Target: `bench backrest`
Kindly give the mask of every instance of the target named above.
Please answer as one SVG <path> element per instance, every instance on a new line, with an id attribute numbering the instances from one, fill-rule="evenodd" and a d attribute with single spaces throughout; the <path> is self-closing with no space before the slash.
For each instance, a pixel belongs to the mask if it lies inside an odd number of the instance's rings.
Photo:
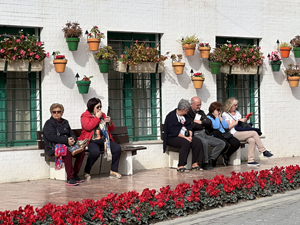
<path id="1" fill-rule="evenodd" d="M 164 134 L 164 124 L 161 124 L 160 126 L 161 136 L 161 140 L 163 140 Z"/>
<path id="2" fill-rule="evenodd" d="M 121 126 L 119 127 L 115 127 L 114 131 L 111 132 L 112 136 L 116 143 L 121 144 L 130 142 L 129 141 L 128 131 L 126 126 Z M 44 142 L 43 135 L 43 131 L 38 131 L 36 132 L 37 138 L 38 149 L 44 149 Z M 82 129 L 72 129 L 76 137 L 79 137 L 81 133 Z"/>

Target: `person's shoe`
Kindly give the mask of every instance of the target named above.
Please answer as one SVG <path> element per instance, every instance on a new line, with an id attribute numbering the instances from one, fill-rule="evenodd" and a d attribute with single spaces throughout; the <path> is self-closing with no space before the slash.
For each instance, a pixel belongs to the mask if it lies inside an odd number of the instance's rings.
<path id="1" fill-rule="evenodd" d="M 224 166 L 228 166 L 229 165 L 229 161 L 230 159 L 225 153 L 223 156 L 223 162 Z"/>
<path id="2" fill-rule="evenodd" d="M 72 177 L 76 180 L 77 184 L 78 183 L 84 182 L 85 181 L 77 176 L 79 175 L 76 175 Z"/>
<path id="3" fill-rule="evenodd" d="M 216 167 L 217 161 L 218 160 L 210 159 L 209 162 L 212 167 Z"/>
<path id="4" fill-rule="evenodd" d="M 91 180 L 91 178 L 90 174 L 86 174 L 85 172 L 84 177 L 84 179 L 88 180 L 87 181 Z"/>
<path id="5" fill-rule="evenodd" d="M 211 163 L 203 163 L 203 170 L 211 170 L 214 168 L 209 164 Z"/>
<path id="6" fill-rule="evenodd" d="M 71 186 L 77 186 L 78 184 L 74 178 L 71 178 L 67 180 L 66 185 Z"/>
<path id="7" fill-rule="evenodd" d="M 260 164 L 254 161 L 255 162 L 248 162 L 247 165 L 250 166 L 259 166 Z"/>
<path id="8" fill-rule="evenodd" d="M 263 152 L 263 156 L 268 157 L 269 158 L 273 156 L 273 154 L 266 150 Z"/>
<path id="9" fill-rule="evenodd" d="M 122 177 L 122 175 L 120 173 L 112 171 L 110 171 L 110 176 L 108 177 L 113 178 L 121 179 Z"/>

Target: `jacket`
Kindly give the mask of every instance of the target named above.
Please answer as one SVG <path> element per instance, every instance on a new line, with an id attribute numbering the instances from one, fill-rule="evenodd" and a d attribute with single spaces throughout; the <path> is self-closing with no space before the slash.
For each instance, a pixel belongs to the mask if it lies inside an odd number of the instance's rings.
<path id="1" fill-rule="evenodd" d="M 81 116 L 81 121 L 82 129 L 80 137 L 79 136 L 78 140 L 83 140 L 87 138 L 90 140 L 88 141 L 90 141 L 93 135 L 95 127 L 99 125 L 100 121 L 101 120 L 97 117 L 95 116 L 94 118 L 93 116 L 87 109 Z M 107 127 L 110 139 L 113 141 L 114 141 L 112 137 L 110 132 L 114 130 L 115 128 L 114 124 L 112 122 L 111 125 L 107 125 Z M 104 113 L 102 113 L 102 118 L 104 119 L 106 118 L 106 114 Z"/>
<path id="2" fill-rule="evenodd" d="M 188 115 L 189 119 L 190 118 L 193 131 L 194 132 L 199 130 L 208 129 L 212 126 L 212 123 L 210 119 L 208 119 L 203 110 L 201 110 L 197 113 L 201 115 L 200 121 L 202 121 L 202 124 L 199 124 L 194 122 L 194 117 L 195 119 L 196 113 L 191 109 L 193 108 L 190 108 L 187 115 Z"/>
<path id="3" fill-rule="evenodd" d="M 165 152 L 167 145 L 167 139 L 172 138 L 174 138 L 178 136 L 182 128 L 182 123 L 179 122 L 177 117 L 176 114 L 176 109 L 172 111 L 166 116 L 166 118 L 164 124 L 164 129 L 163 148 L 163 152 Z M 192 128 L 190 120 L 188 116 L 186 115 L 184 115 L 184 116 L 186 120 L 184 123 L 184 125 L 187 129 L 188 130 L 192 131 Z"/>
<path id="4" fill-rule="evenodd" d="M 52 117 L 44 123 L 43 131 L 44 145 L 45 153 L 50 156 L 54 154 L 55 149 L 55 145 L 59 143 L 64 144 L 68 146 L 68 139 L 69 137 L 73 137 L 76 142 L 77 138 L 71 128 L 67 120 L 66 120 L 62 118 L 60 122 L 59 122 Z"/>

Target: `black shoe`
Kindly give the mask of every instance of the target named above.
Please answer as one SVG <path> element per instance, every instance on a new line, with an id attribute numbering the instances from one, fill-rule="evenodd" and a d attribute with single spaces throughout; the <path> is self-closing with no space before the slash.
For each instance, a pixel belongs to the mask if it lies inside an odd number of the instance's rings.
<path id="1" fill-rule="evenodd" d="M 74 178 L 70 178 L 72 179 L 68 179 L 66 183 L 66 185 L 71 186 L 77 186 L 78 184 Z"/>
<path id="2" fill-rule="evenodd" d="M 263 154 L 264 156 L 269 158 L 273 156 L 273 154 L 266 150 L 263 152 Z"/>
<path id="3" fill-rule="evenodd" d="M 229 161 L 230 159 L 225 153 L 223 156 L 223 162 L 224 166 L 228 166 L 229 165 Z"/>
<path id="4" fill-rule="evenodd" d="M 216 167 L 217 161 L 218 160 L 210 159 L 209 162 L 212 167 Z"/>
<path id="5" fill-rule="evenodd" d="M 77 176 L 79 175 L 76 175 L 72 177 L 76 180 L 77 184 L 78 183 L 84 182 L 85 181 Z"/>
<path id="6" fill-rule="evenodd" d="M 209 164 L 211 163 L 203 163 L 203 170 L 211 170 L 214 168 Z"/>

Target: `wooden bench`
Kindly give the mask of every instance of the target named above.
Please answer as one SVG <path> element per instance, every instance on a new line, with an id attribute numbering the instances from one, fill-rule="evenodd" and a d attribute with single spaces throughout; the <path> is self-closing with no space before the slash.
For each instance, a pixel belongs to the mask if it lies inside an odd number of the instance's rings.
<path id="1" fill-rule="evenodd" d="M 111 134 L 116 143 L 120 144 L 122 152 L 119 164 L 119 172 L 124 175 L 132 175 L 133 173 L 133 156 L 136 155 L 138 150 L 141 150 L 148 149 L 144 146 L 133 146 L 129 145 L 129 138 L 128 131 L 126 126 L 122 126 L 118 127 L 115 127 L 114 131 L 111 132 Z M 55 156 L 49 156 L 44 153 L 39 154 L 43 157 L 45 157 L 45 161 L 49 162 L 50 164 L 50 179 L 53 179 L 66 180 L 66 175 L 63 170 L 61 170 L 56 171 L 55 168 Z M 38 148 L 40 149 L 44 149 L 44 146 L 43 131 L 37 131 L 36 134 L 37 134 L 37 138 Z M 76 136 L 77 137 L 79 137 L 81 133 L 81 129 L 72 129 L 72 130 Z M 102 161 L 103 154 L 100 155 L 100 159 L 99 178 L 100 176 Z M 58 171 L 59 171 L 64 174 L 62 175 L 58 175 Z M 87 150 L 85 154 L 88 154 Z"/>
<path id="2" fill-rule="evenodd" d="M 177 168 L 178 164 L 179 156 L 179 148 L 172 147 L 167 145 L 166 152 L 169 156 L 169 167 L 176 168 Z M 234 152 L 230 158 L 230 162 L 229 163 L 233 165 L 241 165 L 241 148 L 245 148 L 245 144 L 247 144 L 247 142 L 245 141 L 240 141 L 240 147 L 235 153 Z M 188 156 L 186 168 L 191 168 L 192 166 L 192 154 L 191 152 Z M 160 128 L 161 132 L 161 138 L 163 141 L 164 133 L 164 124 L 161 124 Z"/>

